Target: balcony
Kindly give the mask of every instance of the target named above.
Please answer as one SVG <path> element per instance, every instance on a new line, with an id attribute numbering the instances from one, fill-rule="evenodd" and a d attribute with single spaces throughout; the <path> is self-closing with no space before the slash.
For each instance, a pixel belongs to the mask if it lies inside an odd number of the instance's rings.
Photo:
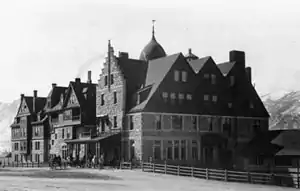
<path id="1" fill-rule="evenodd" d="M 57 124 L 59 121 L 59 119 L 57 118 L 52 118 L 51 123 L 53 124 Z"/>
<path id="2" fill-rule="evenodd" d="M 75 115 L 77 116 L 72 116 L 72 121 L 76 121 L 80 120 L 80 115 Z"/>
<path id="3" fill-rule="evenodd" d="M 18 123 L 14 122 L 11 126 L 12 127 L 20 127 L 20 123 Z"/>

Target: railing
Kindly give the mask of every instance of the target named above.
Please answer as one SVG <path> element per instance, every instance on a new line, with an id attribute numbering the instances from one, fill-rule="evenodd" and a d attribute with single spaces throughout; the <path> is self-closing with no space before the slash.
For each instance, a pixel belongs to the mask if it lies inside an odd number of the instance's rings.
<path id="1" fill-rule="evenodd" d="M 75 121 L 80 120 L 80 115 L 75 115 L 77 116 L 72 116 L 72 121 Z"/>
<path id="2" fill-rule="evenodd" d="M 300 178 L 299 173 L 289 172 L 291 173 L 266 173 L 250 172 L 229 170 L 223 169 L 225 170 L 216 169 L 200 168 L 179 166 L 175 165 L 159 164 L 145 162 L 141 162 L 137 165 L 132 165 L 135 163 L 127 162 L 121 162 L 120 167 L 122 169 L 128 169 L 141 168 L 145 172 L 160 173 L 172 175 L 183 176 L 187 176 L 209 180 L 216 180 L 230 182 L 236 182 L 256 184 L 262 184 L 282 186 L 293 187 L 300 188 Z"/>

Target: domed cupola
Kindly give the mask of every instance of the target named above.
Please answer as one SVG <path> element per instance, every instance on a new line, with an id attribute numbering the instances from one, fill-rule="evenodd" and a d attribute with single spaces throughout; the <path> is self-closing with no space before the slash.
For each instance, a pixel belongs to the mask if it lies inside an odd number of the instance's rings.
<path id="1" fill-rule="evenodd" d="M 140 58 L 138 59 L 142 60 L 147 61 L 163 57 L 167 56 L 163 48 L 156 40 L 154 32 L 154 25 L 153 23 L 152 32 L 152 38 L 150 42 L 145 46 L 140 55 Z M 154 24 L 154 21 L 153 22 Z"/>

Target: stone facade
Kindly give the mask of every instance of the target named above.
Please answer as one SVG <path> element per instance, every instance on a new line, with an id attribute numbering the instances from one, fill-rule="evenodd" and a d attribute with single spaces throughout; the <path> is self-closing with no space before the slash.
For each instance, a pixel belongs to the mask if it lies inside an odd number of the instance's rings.
<path id="1" fill-rule="evenodd" d="M 65 144 L 66 146 L 65 140 L 67 137 L 67 129 L 69 129 L 70 135 L 71 138 L 73 136 L 72 131 L 72 127 L 61 127 L 59 128 L 55 128 L 53 133 L 51 135 L 50 146 L 51 144 L 50 154 L 54 154 L 58 156 L 58 155 L 62 156 L 62 148 Z M 64 139 L 63 136 L 63 128 L 64 130 Z"/>

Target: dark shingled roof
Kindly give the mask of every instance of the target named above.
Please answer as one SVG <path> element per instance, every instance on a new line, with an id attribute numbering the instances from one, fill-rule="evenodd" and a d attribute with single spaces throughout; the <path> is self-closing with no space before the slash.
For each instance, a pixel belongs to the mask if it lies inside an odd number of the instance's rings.
<path id="1" fill-rule="evenodd" d="M 190 65 L 193 69 L 195 73 L 197 73 L 201 70 L 204 65 L 211 57 L 209 56 L 205 57 L 195 60 L 192 60 L 188 61 Z"/>
<path id="2" fill-rule="evenodd" d="M 36 113 L 42 110 L 44 107 L 46 103 L 46 98 L 44 97 L 38 97 L 36 98 L 35 107 L 35 111 Z M 32 112 L 33 114 L 33 97 L 31 96 L 24 96 L 25 101 L 28 108 L 31 114 Z"/>
<path id="3" fill-rule="evenodd" d="M 50 98 L 51 102 L 51 108 L 47 108 L 49 107 L 46 105 L 45 106 L 45 110 L 48 111 L 53 111 L 60 110 L 61 108 L 61 106 L 59 105 L 61 94 L 65 99 L 65 93 L 67 89 L 67 87 L 55 86 L 55 88 L 54 86 L 50 92 L 49 91 L 48 98 Z"/>
<path id="4" fill-rule="evenodd" d="M 236 62 L 227 62 L 218 64 L 217 65 L 223 75 L 226 76 L 230 71 L 232 69 Z"/>

